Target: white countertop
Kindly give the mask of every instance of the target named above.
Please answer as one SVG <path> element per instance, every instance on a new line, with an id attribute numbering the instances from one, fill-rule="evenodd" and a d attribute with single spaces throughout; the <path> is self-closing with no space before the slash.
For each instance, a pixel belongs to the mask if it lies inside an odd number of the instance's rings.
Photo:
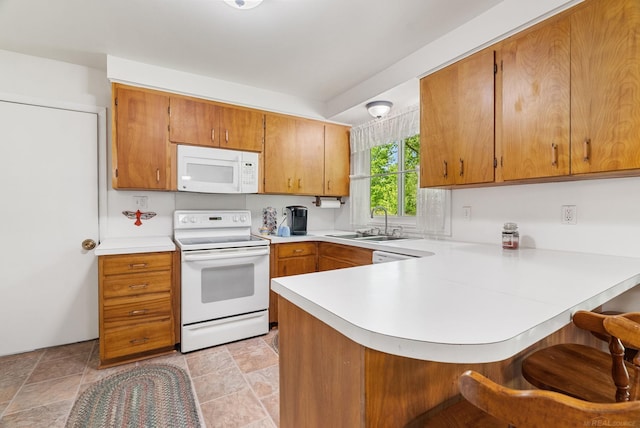
<path id="1" fill-rule="evenodd" d="M 359 242 L 355 245 L 415 255 L 434 253 L 432 256 L 388 263 L 272 279 L 272 290 L 361 345 L 387 353 L 419 359 L 455 363 L 477 363 L 499 361 L 506 359 L 570 323 L 572 314 L 581 309 L 591 310 L 640 283 L 640 258 L 633 258 L 535 249 L 503 250 L 500 246 L 419 239 L 372 244 Z M 325 237 L 319 232 L 303 239 L 355 244 L 354 241 Z M 273 242 L 286 242 L 287 238 L 277 238 Z"/>
<path id="2" fill-rule="evenodd" d="M 102 240 L 95 250 L 95 256 L 122 254 L 126 254 L 154 252 L 174 251 L 176 247 L 170 236 L 158 236 L 156 237 L 113 238 L 109 238 Z"/>

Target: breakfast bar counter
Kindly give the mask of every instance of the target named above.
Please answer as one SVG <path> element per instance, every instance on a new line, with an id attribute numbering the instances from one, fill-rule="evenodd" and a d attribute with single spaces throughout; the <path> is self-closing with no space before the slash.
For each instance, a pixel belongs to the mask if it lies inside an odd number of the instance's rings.
<path id="1" fill-rule="evenodd" d="M 534 349 L 563 341 L 594 343 L 593 338 L 571 326 L 571 315 L 581 309 L 592 310 L 640 283 L 640 259 L 581 253 L 530 249 L 504 250 L 500 246 L 419 239 L 384 244 L 390 250 L 420 252 L 431 256 L 388 263 L 273 279 L 272 288 L 279 296 L 281 427 L 308 426 L 400 426 L 424 411 L 436 407 L 457 394 L 457 377 L 466 369 L 478 370 L 496 381 L 514 387 L 527 387 L 520 375 L 520 360 Z"/>

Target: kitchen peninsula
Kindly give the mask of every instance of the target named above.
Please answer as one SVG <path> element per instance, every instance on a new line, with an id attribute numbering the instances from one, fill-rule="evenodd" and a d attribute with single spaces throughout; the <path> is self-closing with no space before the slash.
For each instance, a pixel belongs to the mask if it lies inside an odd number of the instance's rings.
<path id="1" fill-rule="evenodd" d="M 501 383 L 515 387 L 526 387 L 520 375 L 520 360 L 533 349 L 566 340 L 593 344 L 593 338 L 571 326 L 571 315 L 578 310 L 592 310 L 640 283 L 640 259 L 581 253 L 528 249 L 504 252 L 499 246 L 424 240 L 408 240 L 385 244 L 387 250 L 423 252 L 432 256 L 389 263 L 273 279 L 272 288 L 279 296 L 281 427 L 314 426 L 375 427 L 400 426 L 426 410 L 433 408 L 457 395 L 457 378 L 465 369 L 472 368 Z"/>

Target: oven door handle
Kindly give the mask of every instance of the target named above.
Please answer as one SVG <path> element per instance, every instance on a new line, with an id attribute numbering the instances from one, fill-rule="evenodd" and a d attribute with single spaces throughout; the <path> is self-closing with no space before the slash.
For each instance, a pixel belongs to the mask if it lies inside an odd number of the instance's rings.
<path id="1" fill-rule="evenodd" d="M 236 249 L 230 250 L 216 250 L 201 252 L 194 254 L 183 254 L 183 258 L 184 262 L 197 261 L 222 260 L 223 259 L 239 258 L 260 256 L 269 254 L 269 247 L 264 248 L 240 250 Z"/>

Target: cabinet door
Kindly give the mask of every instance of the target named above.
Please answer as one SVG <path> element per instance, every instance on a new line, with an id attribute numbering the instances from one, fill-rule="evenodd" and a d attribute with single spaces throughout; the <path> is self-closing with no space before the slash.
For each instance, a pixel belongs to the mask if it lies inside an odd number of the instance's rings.
<path id="1" fill-rule="evenodd" d="M 494 178 L 495 141 L 494 122 L 495 74 L 495 55 L 493 50 L 486 50 L 473 55 L 459 63 L 458 78 L 458 116 L 457 120 L 459 132 L 458 136 L 457 155 L 453 161 L 456 166 L 454 170 L 456 184 L 469 184 L 493 182 Z"/>
<path id="2" fill-rule="evenodd" d="M 189 144 L 201 146 L 216 147 L 220 145 L 220 137 L 218 129 L 218 115 L 216 106 L 207 102 L 178 97 L 170 97 L 170 129 L 169 138 L 171 142 L 185 144 Z"/>
<path id="3" fill-rule="evenodd" d="M 276 115 L 266 115 L 265 140 L 265 193 L 280 193 L 318 195 L 323 195 L 324 167 L 324 127 L 322 123 Z"/>
<path id="4" fill-rule="evenodd" d="M 296 158 L 293 145 L 295 130 L 295 121 L 291 118 L 280 116 L 267 114 L 265 120 L 266 124 L 265 128 L 264 191 L 267 193 L 293 193 L 294 189 L 293 185 Z"/>
<path id="5" fill-rule="evenodd" d="M 421 187 L 444 186 L 455 184 L 470 184 L 490 182 L 494 181 L 494 69 L 495 65 L 494 52 L 487 49 L 422 79 L 421 84 Z"/>
<path id="6" fill-rule="evenodd" d="M 277 277 L 316 272 L 316 255 L 307 255 L 309 256 L 294 257 L 277 260 Z"/>
<path id="7" fill-rule="evenodd" d="M 570 116 L 570 20 L 566 18 L 543 26 L 536 30 L 507 42 L 502 49 L 502 156 L 501 160 L 503 179 L 510 180 L 569 175 L 569 138 Z"/>
<path id="8" fill-rule="evenodd" d="M 324 158 L 324 195 L 335 196 L 349 196 L 349 191 L 350 150 L 349 141 L 349 128 L 337 125 L 325 125 Z"/>
<path id="9" fill-rule="evenodd" d="M 322 123 L 303 120 L 296 120 L 294 144 L 296 156 L 294 185 L 295 187 L 294 193 L 304 195 L 322 195 L 324 191 L 324 175 L 323 171 L 325 163 L 324 156 L 324 126 Z"/>
<path id="10" fill-rule="evenodd" d="M 264 116 L 263 112 L 242 109 L 238 109 L 226 107 L 220 107 L 220 131 L 221 135 L 220 142 L 220 147 L 224 148 L 259 152 L 263 152 L 264 130 Z"/>
<path id="11" fill-rule="evenodd" d="M 420 170 L 420 187 L 452 185 L 455 179 L 453 171 L 454 147 L 457 143 L 458 123 L 458 102 L 457 98 L 458 86 L 458 72 L 455 64 L 421 79 L 420 86 L 421 111 L 420 128 L 421 135 Z"/>
<path id="12" fill-rule="evenodd" d="M 156 189 L 170 190 L 170 180 L 168 172 L 168 133 L 169 117 L 168 113 L 169 97 L 155 92 L 115 86 L 115 140 L 112 146 L 114 170 L 113 179 L 113 187 L 117 189 Z"/>
<path id="13" fill-rule="evenodd" d="M 572 15 L 571 26 L 571 171 L 575 174 L 640 168 L 640 145 L 637 140 L 640 133 L 640 30 L 640 2 L 628 0 L 591 1 L 588 6 L 579 9 Z"/>

